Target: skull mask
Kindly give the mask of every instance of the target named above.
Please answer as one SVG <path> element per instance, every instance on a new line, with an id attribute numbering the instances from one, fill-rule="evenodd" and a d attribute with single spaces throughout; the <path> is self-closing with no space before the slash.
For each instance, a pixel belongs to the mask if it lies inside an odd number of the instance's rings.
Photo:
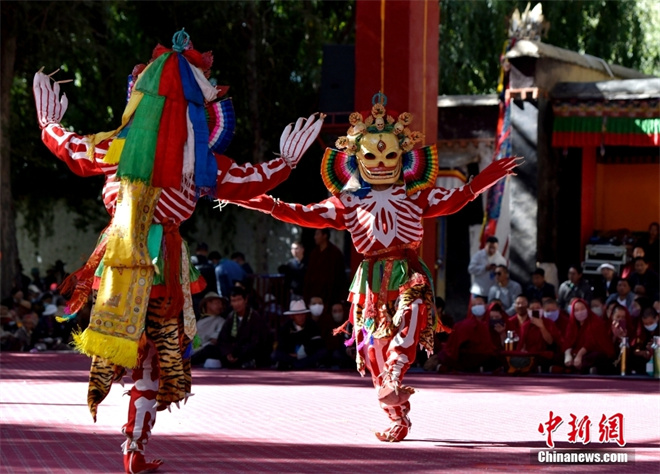
<path id="1" fill-rule="evenodd" d="M 391 133 L 367 133 L 361 137 L 359 144 L 359 149 L 356 154 L 359 165 L 359 171 L 363 180 L 371 184 L 392 184 L 398 181 L 400 176 L 402 163 L 401 157 L 402 151 L 397 136 Z"/>

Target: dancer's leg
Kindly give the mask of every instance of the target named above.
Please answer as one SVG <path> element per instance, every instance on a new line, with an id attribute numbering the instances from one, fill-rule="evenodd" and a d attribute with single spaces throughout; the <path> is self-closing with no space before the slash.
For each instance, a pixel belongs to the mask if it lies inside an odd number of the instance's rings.
<path id="1" fill-rule="evenodd" d="M 158 468 L 164 461 L 158 460 L 146 462 L 143 454 L 145 445 L 149 440 L 156 417 L 156 397 L 159 386 L 159 369 L 157 352 L 153 343 L 147 338 L 147 343 L 140 349 L 138 357 L 138 365 L 132 372 L 133 386 L 129 392 L 130 397 L 127 423 L 123 426 L 122 431 L 127 438 L 123 446 L 124 450 L 124 465 L 127 473 L 147 472 Z"/>
<path id="2" fill-rule="evenodd" d="M 398 309 L 394 319 L 400 322 L 396 334 L 390 338 L 373 339 L 373 344 L 365 343 L 362 349 L 366 365 L 372 375 L 372 380 L 378 391 L 379 404 L 391 421 L 390 428 L 375 434 L 381 441 L 400 441 L 405 438 L 411 426 L 411 422 L 408 416 L 410 409 L 409 397 L 415 391 L 411 388 L 400 384 L 410 365 L 414 362 L 421 324 L 425 324 L 427 307 L 419 297 L 410 303 L 402 304 Z"/>

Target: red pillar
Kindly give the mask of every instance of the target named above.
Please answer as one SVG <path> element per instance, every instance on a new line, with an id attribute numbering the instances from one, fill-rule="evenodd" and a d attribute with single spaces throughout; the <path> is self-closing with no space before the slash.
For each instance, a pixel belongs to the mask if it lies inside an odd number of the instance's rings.
<path id="1" fill-rule="evenodd" d="M 387 97 L 387 108 L 400 113 L 406 111 L 413 114 L 414 120 L 411 129 L 420 131 L 426 136 L 423 145 L 433 145 L 437 139 L 438 55 L 439 4 L 438 0 L 411 0 L 407 1 L 391 0 L 357 0 L 356 10 L 355 85 L 355 108 L 360 111 L 371 109 L 371 97 L 381 90 Z M 423 260 L 433 269 L 437 256 L 437 233 L 435 220 L 424 221 L 424 238 L 421 251 Z"/>
<path id="2" fill-rule="evenodd" d="M 596 170 L 596 157 L 597 149 L 594 147 L 582 147 L 581 205 L 581 245 L 580 254 L 583 260 L 585 247 L 594 230 L 595 212 L 595 192 Z"/>

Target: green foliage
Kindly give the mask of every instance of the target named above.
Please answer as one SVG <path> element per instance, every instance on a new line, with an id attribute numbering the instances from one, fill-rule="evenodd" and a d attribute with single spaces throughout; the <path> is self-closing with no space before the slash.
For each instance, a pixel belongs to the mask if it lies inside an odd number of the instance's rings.
<path id="1" fill-rule="evenodd" d="M 575 1 L 542 2 L 545 19 L 550 23 L 549 35 L 542 41 L 559 47 L 602 58 L 607 62 L 641 70 L 648 74 L 660 73 L 660 47 L 651 40 L 660 36 L 660 22 L 649 20 L 649 9 L 653 18 L 660 19 L 660 9 L 654 0 L 626 1 Z M 495 92 L 499 73 L 499 60 L 507 35 L 508 19 L 516 7 L 522 12 L 527 5 L 527 1 L 495 0 L 441 0 L 440 51 L 440 94 L 475 94 Z M 538 2 L 531 2 L 532 7 Z"/>
<path id="2" fill-rule="evenodd" d="M 38 235 L 39 227 L 48 225 L 54 201 L 62 198 L 79 217 L 76 225 L 99 228 L 108 221 L 100 196 L 102 178 L 77 178 L 40 143 L 31 90 L 32 74 L 43 65 L 47 73 L 61 67 L 57 79 L 71 78 L 75 81 L 61 86 L 70 100 L 63 124 L 84 135 L 116 128 L 125 104 L 127 77 L 136 63 L 147 63 L 157 42 L 170 47 L 173 32 L 185 27 L 199 51 L 214 51 L 213 77 L 221 84 L 229 85 L 237 116 L 237 134 L 227 154 L 241 163 L 269 160 L 277 150 L 283 125 L 317 110 L 323 43 L 353 43 L 355 1 L 294 0 L 198 2 L 139 2 L 112 0 L 101 1 L 2 2 L 3 28 L 13 28 L 18 40 L 14 79 L 11 88 L 12 187 L 17 207 L 25 212 L 33 235 Z M 656 73 L 660 71 L 659 10 L 654 0 L 629 1 L 560 1 L 543 3 L 544 15 L 551 24 L 547 43 L 597 56 L 611 62 Z M 527 2 L 506 0 L 441 0 L 440 51 L 440 94 L 468 94 L 493 92 L 497 84 L 499 59 L 506 36 L 507 18 L 516 6 L 522 11 Z M 298 179 L 309 170 L 318 170 L 317 160 L 303 161 L 291 180 L 278 191 L 284 198 L 301 200 L 311 181 Z M 221 213 L 228 229 L 233 228 L 231 206 Z M 195 224 L 191 221 L 184 230 L 194 231 Z M 202 205 L 199 213 L 211 212 Z"/>
<path id="3" fill-rule="evenodd" d="M 353 2 L 289 1 L 275 0 L 266 2 L 238 1 L 208 2 L 138 2 L 116 1 L 94 2 L 3 2 L 3 12 L 11 10 L 17 26 L 18 48 L 12 92 L 12 113 L 11 117 L 13 194 L 18 208 L 25 212 L 30 234 L 36 239 L 42 227 L 48 230 L 54 202 L 62 198 L 79 217 L 75 225 L 99 228 L 108 222 L 100 194 L 103 178 L 80 178 L 75 176 L 40 143 L 31 89 L 33 73 L 43 65 L 47 73 L 59 68 L 58 79 L 72 78 L 74 82 L 61 85 L 69 100 L 69 107 L 62 124 L 82 134 L 111 130 L 117 126 L 125 105 L 127 78 L 135 64 L 148 62 L 157 43 L 170 47 L 173 33 L 185 26 L 197 50 L 214 52 L 212 75 L 220 84 L 229 85 L 237 116 L 237 133 L 227 154 L 239 162 L 269 160 L 279 148 L 279 136 L 285 124 L 315 111 L 320 81 L 322 43 L 350 43 L 353 38 Z M 228 229 L 232 228 L 232 210 L 228 207 L 221 215 Z M 183 231 L 196 228 L 193 221 Z"/>

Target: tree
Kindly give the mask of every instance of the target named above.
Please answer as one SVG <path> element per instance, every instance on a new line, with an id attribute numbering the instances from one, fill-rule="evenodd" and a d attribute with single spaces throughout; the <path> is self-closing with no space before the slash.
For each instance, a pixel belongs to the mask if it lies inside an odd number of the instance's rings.
<path id="1" fill-rule="evenodd" d="M 660 74 L 660 55 L 657 44 L 644 38 L 657 38 L 660 34 L 660 24 L 648 20 L 649 15 L 654 12 L 656 18 L 660 17 L 660 9 L 646 1 L 564 1 L 542 2 L 545 19 L 550 23 L 548 36 L 542 41 L 559 47 L 602 58 L 608 62 L 640 70 L 648 74 Z M 527 5 L 527 1 L 495 0 L 441 0 L 440 29 L 440 94 L 479 94 L 495 92 L 500 67 L 499 60 L 507 34 L 508 19 L 516 7 L 522 12 Z"/>
<path id="2" fill-rule="evenodd" d="M 134 64 L 148 61 L 154 46 L 159 42 L 169 47 L 174 32 L 185 26 L 199 50 L 214 50 L 215 60 L 211 75 L 221 84 L 230 85 L 238 120 L 236 137 L 228 153 L 240 162 L 271 159 L 270 151 L 277 151 L 281 129 L 291 120 L 314 111 L 320 79 L 321 47 L 324 42 L 347 42 L 352 38 L 352 2 L 290 1 L 275 0 L 268 2 L 233 1 L 217 2 L 2 2 L 2 76 L 1 169 L 2 281 L 0 294 L 7 294 L 18 271 L 14 205 L 24 213 L 33 239 L 52 221 L 53 203 L 63 200 L 80 218 L 75 223 L 81 227 L 90 226 L 98 230 L 108 224 L 100 197 L 101 180 L 76 178 L 41 144 L 35 120 L 31 89 L 32 75 L 42 64 L 48 73 L 61 66 L 58 78 L 74 78 L 75 82 L 64 87 L 70 104 L 63 123 L 84 134 L 116 128 L 125 104 L 126 78 Z M 210 203 L 202 202 L 198 214 L 231 223 L 235 210 L 229 208 L 219 216 Z M 259 231 L 267 231 L 270 221 L 266 219 Z M 194 218 L 181 231 L 194 228 Z"/>

